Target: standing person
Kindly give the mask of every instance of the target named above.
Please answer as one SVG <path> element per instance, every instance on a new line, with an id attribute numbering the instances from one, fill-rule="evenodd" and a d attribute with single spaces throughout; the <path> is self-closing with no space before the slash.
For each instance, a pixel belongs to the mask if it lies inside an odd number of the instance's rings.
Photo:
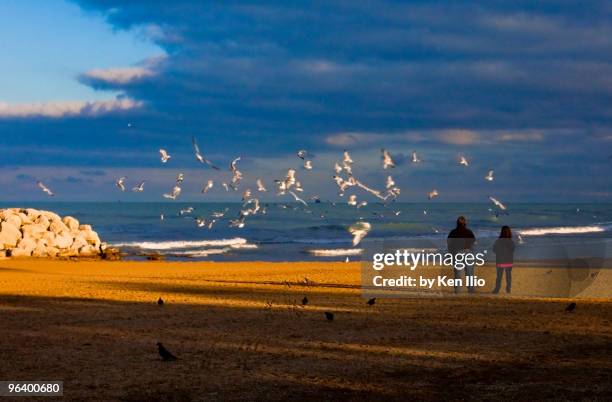
<path id="1" fill-rule="evenodd" d="M 496 284 L 493 293 L 496 294 L 500 291 L 504 270 L 506 275 L 506 293 L 510 293 L 511 291 L 512 272 L 515 244 L 512 238 L 511 228 L 508 226 L 503 226 L 501 229 L 500 235 L 493 245 L 493 250 L 496 255 Z"/>
<path id="2" fill-rule="evenodd" d="M 467 221 L 465 217 L 459 216 L 456 222 L 456 228 L 449 233 L 447 240 L 448 249 L 451 254 L 456 255 L 462 253 L 471 252 L 471 251 L 476 240 L 472 231 L 467 228 Z M 474 272 L 472 264 L 465 264 L 465 272 L 466 282 L 468 276 L 473 276 Z M 453 267 L 455 279 L 460 279 L 462 275 L 460 274 L 463 269 L 459 269 Z M 475 290 L 473 286 L 468 286 L 468 292 L 473 294 Z M 455 284 L 455 293 L 459 293 L 460 287 Z"/>

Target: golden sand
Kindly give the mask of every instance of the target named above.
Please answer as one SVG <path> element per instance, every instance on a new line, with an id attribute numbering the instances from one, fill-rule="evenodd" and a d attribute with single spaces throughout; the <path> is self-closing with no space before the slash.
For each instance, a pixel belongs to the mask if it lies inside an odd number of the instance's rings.
<path id="1" fill-rule="evenodd" d="M 563 312 L 568 300 L 491 297 L 418 297 L 406 299 L 379 299 L 374 306 L 367 306 L 360 293 L 360 265 L 356 263 L 202 263 L 0 260 L 0 380 L 64 380 L 64 400 L 313 400 L 504 399 L 610 399 L 612 395 L 612 304 L 609 299 L 580 299 L 575 314 Z M 160 341 L 180 359 L 175 362 L 161 362 L 155 344 Z M 335 312 L 334 322 L 325 321 L 324 311 Z M 160 296 L 166 301 L 162 308 L 155 303 Z M 304 295 L 310 300 L 307 306 L 300 304 Z"/>

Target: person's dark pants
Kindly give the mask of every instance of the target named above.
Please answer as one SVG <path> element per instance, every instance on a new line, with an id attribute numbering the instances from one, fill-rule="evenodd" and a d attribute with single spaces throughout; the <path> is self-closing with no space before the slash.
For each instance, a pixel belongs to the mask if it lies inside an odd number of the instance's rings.
<path id="1" fill-rule="evenodd" d="M 461 279 L 463 275 L 463 272 L 465 272 L 465 281 L 463 282 L 467 283 L 467 276 L 472 277 L 474 274 L 474 269 L 473 265 L 466 265 L 464 269 L 460 270 L 455 268 L 453 268 L 454 272 L 454 278 L 457 279 Z M 468 292 L 470 293 L 474 293 L 475 291 L 474 287 L 472 286 L 468 286 Z M 461 287 L 456 285 L 454 286 L 455 293 L 459 293 Z"/>
<path id="2" fill-rule="evenodd" d="M 501 289 L 501 285 L 503 274 L 504 270 L 506 274 L 506 292 L 509 293 L 511 292 L 512 272 L 512 267 L 506 267 L 508 268 L 501 267 L 497 267 L 496 278 L 496 283 L 495 288 L 492 293 L 499 293 L 500 287 Z"/>

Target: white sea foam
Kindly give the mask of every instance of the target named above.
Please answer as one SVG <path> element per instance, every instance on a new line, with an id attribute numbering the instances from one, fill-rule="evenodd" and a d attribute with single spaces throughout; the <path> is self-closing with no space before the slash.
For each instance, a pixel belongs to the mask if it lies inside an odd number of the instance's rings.
<path id="1" fill-rule="evenodd" d="M 541 236 L 551 234 L 578 234 L 591 233 L 604 232 L 605 228 L 601 226 L 578 226 L 574 227 L 551 227 L 533 228 L 529 229 L 519 230 L 519 234 L 523 236 Z"/>
<path id="2" fill-rule="evenodd" d="M 336 256 L 353 256 L 360 255 L 363 250 L 361 249 L 312 249 L 307 251 L 314 256 L 323 256 L 327 257 Z"/>
<path id="3" fill-rule="evenodd" d="M 174 253 L 173 255 L 179 257 L 206 257 L 210 255 L 217 255 L 227 253 L 232 249 L 229 247 L 224 247 L 222 248 L 215 248 L 203 250 L 194 250 Z"/>
<path id="4" fill-rule="evenodd" d="M 237 238 L 213 240 L 187 241 L 171 241 L 149 242 L 135 242 L 112 244 L 116 247 L 131 247 L 152 250 L 165 250 L 186 249 L 190 249 L 208 247 L 222 247 L 227 246 L 237 248 L 248 246 L 257 246 L 255 245 L 249 245 L 246 239 L 237 237 Z"/>

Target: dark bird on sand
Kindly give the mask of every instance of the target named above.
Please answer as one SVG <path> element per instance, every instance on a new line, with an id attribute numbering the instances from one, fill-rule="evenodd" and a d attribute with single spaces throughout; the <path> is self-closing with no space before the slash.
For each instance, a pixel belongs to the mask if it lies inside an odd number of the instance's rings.
<path id="1" fill-rule="evenodd" d="M 376 298 L 372 298 L 367 301 L 367 305 L 371 306 L 375 304 L 376 302 Z"/>
<path id="2" fill-rule="evenodd" d="M 569 313 L 573 312 L 576 308 L 576 304 L 577 303 L 573 302 L 566 307 L 565 311 Z"/>
<path id="3" fill-rule="evenodd" d="M 161 342 L 157 343 L 159 355 L 161 356 L 162 360 L 167 361 L 172 361 L 177 360 L 177 357 L 175 356 L 163 346 Z"/>
<path id="4" fill-rule="evenodd" d="M 305 295 L 304 298 L 302 300 L 302 305 L 307 305 L 309 302 L 308 298 Z"/>
<path id="5" fill-rule="evenodd" d="M 164 302 L 162 298 L 160 297 L 157 302 L 158 306 L 163 306 L 164 304 Z"/>
<path id="6" fill-rule="evenodd" d="M 328 321 L 333 321 L 334 319 L 334 314 L 330 312 L 325 312 L 325 316 Z"/>

